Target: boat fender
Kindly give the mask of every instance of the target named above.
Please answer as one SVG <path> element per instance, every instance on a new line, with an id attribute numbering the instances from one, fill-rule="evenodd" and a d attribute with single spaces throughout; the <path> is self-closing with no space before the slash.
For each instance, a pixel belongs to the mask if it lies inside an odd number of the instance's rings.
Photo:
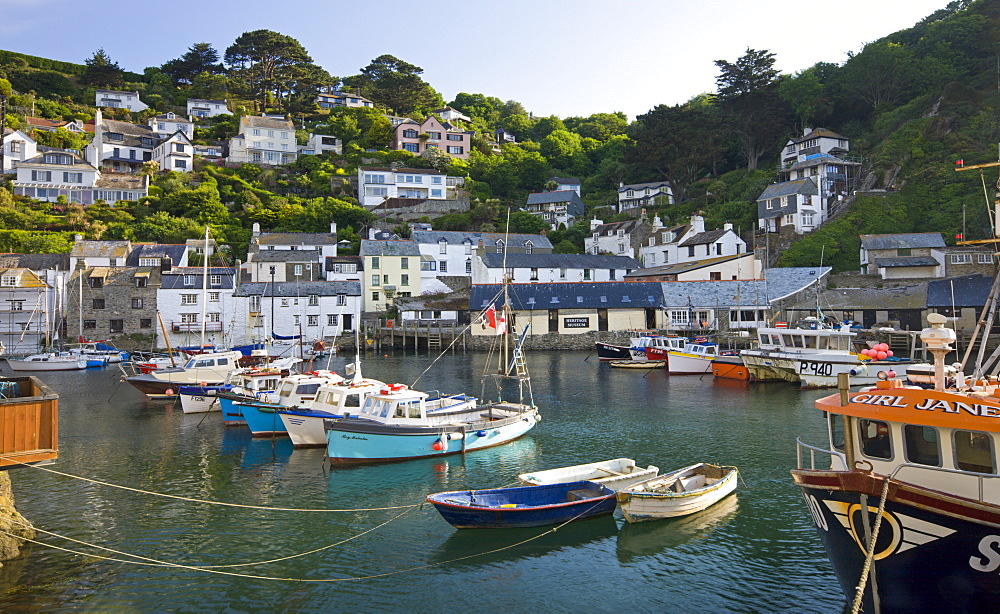
<path id="1" fill-rule="evenodd" d="M 447 439 L 451 441 L 456 441 L 462 439 L 462 433 L 456 432 L 452 432 L 447 435 Z"/>
<path id="2" fill-rule="evenodd" d="M 443 451 L 446 447 L 446 440 L 442 435 L 442 437 L 434 441 L 431 447 L 435 451 Z"/>
<path id="3" fill-rule="evenodd" d="M 165 394 L 168 396 L 172 396 L 174 393 L 173 389 L 168 388 L 168 389 L 165 390 Z"/>
<path id="4" fill-rule="evenodd" d="M 861 375 L 867 373 L 867 367 L 865 364 L 861 364 L 861 365 L 854 367 L 850 370 L 850 375 L 855 376 Z"/>
<path id="5" fill-rule="evenodd" d="M 476 432 L 476 436 L 480 437 L 484 437 L 487 435 L 487 431 L 485 430 L 480 430 Z"/>

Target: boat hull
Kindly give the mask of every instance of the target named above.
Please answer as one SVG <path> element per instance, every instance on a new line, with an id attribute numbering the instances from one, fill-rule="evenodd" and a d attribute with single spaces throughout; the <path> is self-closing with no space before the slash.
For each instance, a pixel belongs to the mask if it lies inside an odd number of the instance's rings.
<path id="1" fill-rule="evenodd" d="M 234 404 L 239 407 L 246 423 L 254 437 L 279 436 L 287 436 L 287 431 L 280 415 L 277 410 L 280 406 L 265 404 L 258 401 L 239 401 Z"/>
<path id="2" fill-rule="evenodd" d="M 613 360 L 608 363 L 610 367 L 619 368 L 644 369 L 646 370 L 664 368 L 667 366 L 667 361 L 663 360 L 636 360 L 629 359 L 625 360 Z"/>
<path id="3" fill-rule="evenodd" d="M 178 388 L 178 396 L 179 396 L 183 413 L 204 413 L 214 411 L 221 411 L 221 406 L 217 394 L 219 387 L 182 386 Z"/>
<path id="4" fill-rule="evenodd" d="M 434 457 L 476 450 L 506 443 L 523 436 L 535 426 L 539 420 L 537 409 L 531 408 L 517 415 L 494 420 L 485 419 L 464 425 L 445 425 L 430 427 L 403 427 L 385 426 L 369 421 L 353 419 L 334 419 L 326 422 L 327 452 L 331 464 L 343 464 L 400 461 L 419 458 Z M 487 414 L 488 408 L 482 407 L 483 414 Z"/>
<path id="5" fill-rule="evenodd" d="M 447 522 L 460 529 L 479 528 L 519 528 L 545 526 L 612 514 L 616 507 L 614 491 L 602 485 L 585 481 L 566 483 L 473 491 L 461 491 L 438 493 L 428 496 L 427 500 L 432 504 Z"/>
<path id="6" fill-rule="evenodd" d="M 872 590 L 877 590 L 880 611 L 884 613 L 977 612 L 1000 612 L 1000 508 L 899 482 L 891 482 L 873 560 L 873 578 L 867 584 L 861 611 L 875 611 Z M 863 520 L 861 496 L 866 494 L 870 528 L 874 526 L 884 482 L 881 476 L 861 472 L 807 471 L 792 471 L 794 480 L 801 489 L 809 511 L 848 602 L 853 600 L 865 560 L 863 544 L 867 544 Z"/>
<path id="7" fill-rule="evenodd" d="M 595 342 L 595 348 L 597 352 L 599 360 L 603 361 L 618 360 L 626 360 L 631 358 L 630 347 L 618 346 L 602 342 Z"/>
<path id="8" fill-rule="evenodd" d="M 698 375 L 709 373 L 711 368 L 711 357 L 707 357 L 679 352 L 670 351 L 668 361 L 667 370 L 670 375 Z"/>
<path id="9" fill-rule="evenodd" d="M 563 483 L 579 481 L 590 481 L 604 485 L 616 491 L 626 488 L 657 476 L 659 470 L 656 466 L 638 467 L 632 459 L 621 458 L 606 461 L 527 473 L 517 476 L 523 485 L 537 485 Z"/>
<path id="10" fill-rule="evenodd" d="M 280 410 L 278 413 L 288 435 L 292 442 L 294 447 L 322 447 L 327 445 L 326 429 L 324 423 L 326 419 L 340 417 L 333 414 L 309 410 L 302 411 L 292 410 Z"/>
<path id="11" fill-rule="evenodd" d="M 674 492 L 668 488 L 665 492 L 651 492 L 626 489 L 619 491 L 617 498 L 627 522 L 636 523 L 689 515 L 708 508 L 734 492 L 737 485 L 738 472 L 733 468 L 723 468 L 728 470 L 721 479 L 713 484 L 688 491 Z M 669 473 L 657 479 L 669 478 Z M 646 482 L 655 482 L 655 478 Z"/>
<path id="12" fill-rule="evenodd" d="M 7 358 L 8 366 L 15 371 L 53 371 L 80 370 L 87 367 L 87 360 L 74 358 L 69 360 L 54 359 L 46 360 L 23 360 Z"/>
<path id="13" fill-rule="evenodd" d="M 236 399 L 232 398 L 223 397 L 219 397 L 219 403 L 225 426 L 242 426 L 246 425 L 246 421 L 243 415 L 241 407 L 235 403 Z"/>

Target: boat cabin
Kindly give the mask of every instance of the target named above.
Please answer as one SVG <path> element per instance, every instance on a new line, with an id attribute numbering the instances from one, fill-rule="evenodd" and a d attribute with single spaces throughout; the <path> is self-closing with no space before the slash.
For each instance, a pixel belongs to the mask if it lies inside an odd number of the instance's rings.
<path id="1" fill-rule="evenodd" d="M 853 339 L 857 334 L 846 330 L 822 329 L 758 328 L 758 335 L 759 349 L 768 350 L 797 352 L 810 351 L 853 351 Z"/>
<path id="2" fill-rule="evenodd" d="M 278 383 L 275 394 L 270 395 L 266 401 L 288 407 L 310 405 L 315 398 L 321 386 L 340 383 L 344 381 L 342 377 L 333 371 L 324 370 L 288 376 Z"/>
<path id="3" fill-rule="evenodd" d="M 852 461 L 870 464 L 875 473 L 993 504 L 1000 504 L 1000 476 L 998 472 L 997 451 L 1000 445 L 1000 388 L 998 384 L 971 387 L 961 396 L 953 390 L 943 393 L 915 386 L 907 386 L 898 380 L 888 380 L 850 395 L 849 404 L 841 406 L 838 394 L 816 401 L 816 407 L 825 411 L 833 470 L 847 470 Z"/>
<path id="4" fill-rule="evenodd" d="M 359 409 L 367 396 L 386 388 L 386 384 L 377 380 L 362 379 L 357 381 L 353 381 L 349 384 L 324 385 L 319 388 L 310 409 L 337 414 L 343 414 L 347 409 Z"/>
<path id="5" fill-rule="evenodd" d="M 679 352 L 693 357 L 710 359 L 718 355 L 719 351 L 719 347 L 717 343 L 711 342 L 697 342 L 695 343 L 688 343 L 683 346 L 683 350 L 679 350 Z"/>
<path id="6" fill-rule="evenodd" d="M 434 424 L 446 424 L 462 420 L 472 414 L 478 414 L 477 399 L 461 394 L 432 396 L 425 392 L 412 390 L 401 384 L 394 384 L 383 388 L 376 393 L 367 395 L 359 417 L 379 422 L 403 425 L 424 426 Z"/>

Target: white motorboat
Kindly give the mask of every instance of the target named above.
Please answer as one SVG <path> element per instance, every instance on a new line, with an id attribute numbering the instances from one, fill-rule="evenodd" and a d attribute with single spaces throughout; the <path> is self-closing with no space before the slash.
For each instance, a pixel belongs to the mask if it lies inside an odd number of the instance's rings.
<path id="1" fill-rule="evenodd" d="M 324 419 L 347 417 L 352 414 L 357 415 L 368 396 L 387 388 L 387 384 L 378 380 L 362 378 L 358 368 L 354 379 L 337 384 L 321 385 L 312 401 L 307 407 L 294 407 L 276 409 L 295 447 L 319 447 L 327 445 L 327 440 Z"/>
<path id="2" fill-rule="evenodd" d="M 172 396 L 180 386 L 199 384 L 220 384 L 226 380 L 230 373 L 238 368 L 242 353 L 238 351 L 228 351 L 200 354 L 192 357 L 182 367 L 159 369 L 146 374 L 127 376 L 125 380 L 151 398 L 162 398 Z"/>
<path id="3" fill-rule="evenodd" d="M 733 492 L 737 485 L 738 471 L 735 467 L 698 463 L 640 483 L 618 491 L 617 498 L 627 520 L 633 523 L 687 515 L 708 508 Z"/>
<path id="4" fill-rule="evenodd" d="M 5 358 L 13 371 L 46 371 L 79 370 L 87 368 L 87 359 L 83 356 L 66 353 L 57 353 L 52 352 L 30 355 L 20 359 L 11 357 Z"/>
<path id="5" fill-rule="evenodd" d="M 521 483 L 527 485 L 536 485 L 573 482 L 586 480 L 603 484 L 616 491 L 633 485 L 657 476 L 659 468 L 651 465 L 645 468 L 639 467 L 633 459 L 623 458 L 619 458 L 599 462 L 525 473 L 518 476 Z"/>
<path id="6" fill-rule="evenodd" d="M 711 362 L 719 353 L 718 343 L 703 341 L 687 343 L 682 350 L 672 350 L 668 352 L 667 370 L 669 374 L 676 375 L 695 374 L 699 375 L 711 372 Z"/>

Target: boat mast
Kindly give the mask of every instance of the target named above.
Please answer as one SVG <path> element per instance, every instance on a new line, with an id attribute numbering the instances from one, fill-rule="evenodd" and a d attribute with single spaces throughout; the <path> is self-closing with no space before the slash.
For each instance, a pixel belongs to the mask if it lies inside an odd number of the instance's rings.
<path id="1" fill-rule="evenodd" d="M 78 308 L 78 319 L 79 317 L 78 326 L 78 341 L 83 342 L 83 288 L 83 276 L 84 268 L 78 268 L 78 278 L 79 292 L 78 299 L 79 303 Z"/>
<path id="2" fill-rule="evenodd" d="M 203 288 L 201 306 L 201 338 L 200 342 L 202 351 L 204 351 L 205 343 L 206 328 L 207 324 L 206 320 L 208 275 L 208 255 L 209 227 L 206 225 L 203 253 Z"/>

